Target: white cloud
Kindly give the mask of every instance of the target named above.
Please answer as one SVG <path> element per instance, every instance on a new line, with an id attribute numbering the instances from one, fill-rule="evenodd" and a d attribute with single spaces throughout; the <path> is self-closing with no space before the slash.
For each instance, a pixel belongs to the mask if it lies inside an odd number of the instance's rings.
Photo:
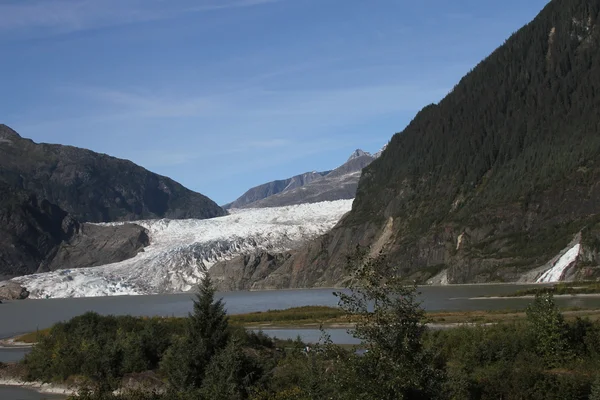
<path id="1" fill-rule="evenodd" d="M 202 0 L 196 1 L 186 0 L 180 1 L 146 0 L 22 0 L 0 5 L 0 13 L 2 20 L 0 31 L 27 29 L 40 29 L 49 30 L 61 33 L 77 31 L 149 21 L 173 18 L 188 13 L 212 11 L 255 6 L 278 2 L 283 0 Z"/>
<path id="2" fill-rule="evenodd" d="M 187 117 L 228 118 L 260 120 L 266 122 L 281 118 L 310 118 L 335 120 L 341 118 L 347 121 L 384 114 L 392 112 L 417 110 L 428 103 L 439 100 L 448 93 L 448 89 L 415 84 L 391 84 L 387 85 L 369 85 L 332 89 L 325 89 L 310 91 L 270 91 L 256 87 L 221 93 L 201 93 L 191 96 L 156 93 L 156 90 L 133 90 L 129 91 L 98 87 L 74 87 L 62 88 L 80 97 L 79 101 L 92 101 L 104 104 L 104 110 L 98 113 L 108 113 L 105 118 L 118 117 L 123 115 L 140 117 L 169 118 Z"/>
<path id="3" fill-rule="evenodd" d="M 129 91 L 98 87 L 84 86 L 72 86 L 62 88 L 62 90 L 72 93 L 83 101 L 95 101 L 110 106 L 108 118 L 125 116 L 134 117 L 171 118 L 200 116 L 215 112 L 216 103 L 212 102 L 209 98 L 201 96 L 191 97 L 150 94 L 143 90 L 133 90 Z"/>

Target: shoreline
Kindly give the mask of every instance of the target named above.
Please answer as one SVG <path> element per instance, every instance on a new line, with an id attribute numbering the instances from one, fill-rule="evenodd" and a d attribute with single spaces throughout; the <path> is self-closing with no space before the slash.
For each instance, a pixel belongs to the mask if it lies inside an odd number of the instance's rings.
<path id="1" fill-rule="evenodd" d="M 65 397 L 77 394 L 78 388 L 70 387 L 66 385 L 47 383 L 36 381 L 29 382 L 25 381 L 15 378 L 0 378 L 0 387 L 16 387 L 35 391 L 42 394 L 64 395 Z"/>
<path id="2" fill-rule="evenodd" d="M 33 347 L 33 343 L 20 342 L 16 341 L 16 338 L 20 337 L 22 335 L 18 335 L 10 338 L 0 339 L 0 349 L 20 349 L 29 348 Z"/>
<path id="3" fill-rule="evenodd" d="M 300 331 L 307 330 L 319 330 L 321 327 L 325 330 L 347 330 L 355 328 L 355 324 L 351 323 L 335 323 L 327 324 L 310 323 L 302 325 L 278 325 L 274 324 L 270 325 L 251 325 L 243 326 L 246 330 L 261 331 L 267 334 L 269 331 L 286 330 Z M 436 330 L 439 329 L 448 329 L 468 325 L 486 325 L 490 323 L 475 322 L 466 320 L 459 322 L 429 322 L 425 324 L 428 328 Z M 23 343 L 15 346 L 6 345 L 2 345 L 3 340 L 0 340 L 0 349 L 18 349 L 31 348 L 36 345 L 36 342 L 30 343 L 14 342 L 17 343 Z M 14 338 L 4 340 L 7 341 L 15 340 Z M 0 386 L 3 385 L 0 378 Z"/>
<path id="4" fill-rule="evenodd" d="M 196 292 L 192 290 L 191 291 L 163 293 L 142 293 L 122 294 L 97 296 L 65 297 L 38 297 L 30 296 L 24 299 L 14 300 L 7 300 L 7 302 L 34 300 L 47 300 L 64 299 L 79 298 L 84 299 L 93 298 L 116 297 L 156 296 L 169 295 L 194 295 Z M 426 284 L 417 285 L 417 288 L 438 287 L 453 287 L 486 286 L 537 286 L 547 286 L 553 283 L 521 282 L 516 281 L 514 282 L 496 282 L 474 283 L 439 284 L 428 285 Z M 334 291 L 345 290 L 349 288 L 332 286 L 332 287 L 325 286 L 321 287 L 308 287 L 286 288 L 272 288 L 254 289 L 217 291 L 216 294 L 237 293 L 241 293 L 245 292 L 250 293 L 264 292 L 283 291 L 308 290 L 330 290 Z"/>
<path id="5" fill-rule="evenodd" d="M 521 296 L 495 296 L 471 297 L 467 299 L 472 300 L 484 300 L 488 299 L 492 300 L 505 299 L 534 299 L 536 295 L 523 295 Z M 590 297 L 600 297 L 600 293 L 582 293 L 578 294 L 554 294 L 553 297 L 556 298 L 567 298 Z"/>

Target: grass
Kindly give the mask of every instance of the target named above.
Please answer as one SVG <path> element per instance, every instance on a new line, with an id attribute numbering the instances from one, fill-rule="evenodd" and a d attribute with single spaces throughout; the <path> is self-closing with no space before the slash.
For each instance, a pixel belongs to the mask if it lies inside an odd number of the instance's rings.
<path id="1" fill-rule="evenodd" d="M 47 329 L 40 330 L 33 332 L 27 333 L 16 337 L 13 339 L 17 342 L 32 344 L 37 342 L 41 337 L 46 336 L 49 334 L 51 328 L 45 328 Z"/>
<path id="2" fill-rule="evenodd" d="M 327 325 L 350 322 L 348 315 L 339 308 L 322 306 L 307 306 L 303 307 L 299 307 L 282 310 L 270 310 L 263 312 L 256 312 L 244 314 L 230 315 L 230 322 L 234 325 L 247 326 L 267 326 L 275 324 L 278 326 L 288 326 Z"/>
<path id="3" fill-rule="evenodd" d="M 530 288 L 517 291 L 513 293 L 502 296 L 505 297 L 512 297 L 533 296 L 544 293 L 551 293 L 554 295 L 565 295 L 588 294 L 600 294 L 600 282 L 570 282 L 568 283 L 559 283 L 549 287 Z"/>

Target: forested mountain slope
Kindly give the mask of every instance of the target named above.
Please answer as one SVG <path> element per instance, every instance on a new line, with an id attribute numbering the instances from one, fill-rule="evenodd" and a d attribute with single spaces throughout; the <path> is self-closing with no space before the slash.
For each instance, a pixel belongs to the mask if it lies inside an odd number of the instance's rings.
<path id="1" fill-rule="evenodd" d="M 558 254 L 582 231 L 583 248 L 575 274 L 580 277 L 597 276 L 597 224 L 600 207 L 600 0 L 554 0 L 530 23 L 517 32 L 459 82 L 439 104 L 425 107 L 403 131 L 395 135 L 382 155 L 363 171 L 352 211 L 333 231 L 296 254 L 277 270 L 277 276 L 289 275 L 285 283 L 266 281 L 263 286 L 305 286 L 338 284 L 343 281 L 345 257 L 358 244 L 371 247 L 372 256 L 382 251 L 402 275 L 424 281 L 445 270 L 449 282 L 514 281 L 521 278 L 524 273 L 547 262 Z"/>

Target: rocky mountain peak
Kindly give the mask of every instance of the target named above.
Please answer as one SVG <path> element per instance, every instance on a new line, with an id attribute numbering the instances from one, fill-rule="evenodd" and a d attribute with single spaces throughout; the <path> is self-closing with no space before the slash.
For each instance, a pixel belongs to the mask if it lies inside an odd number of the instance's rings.
<path id="1" fill-rule="evenodd" d="M 21 138 L 19 134 L 15 131 L 6 125 L 2 124 L 0 124 L 0 139 L 10 139 Z"/>
<path id="2" fill-rule="evenodd" d="M 364 156 L 371 156 L 371 154 L 360 149 L 356 149 L 350 156 L 347 161 L 348 161 Z"/>

